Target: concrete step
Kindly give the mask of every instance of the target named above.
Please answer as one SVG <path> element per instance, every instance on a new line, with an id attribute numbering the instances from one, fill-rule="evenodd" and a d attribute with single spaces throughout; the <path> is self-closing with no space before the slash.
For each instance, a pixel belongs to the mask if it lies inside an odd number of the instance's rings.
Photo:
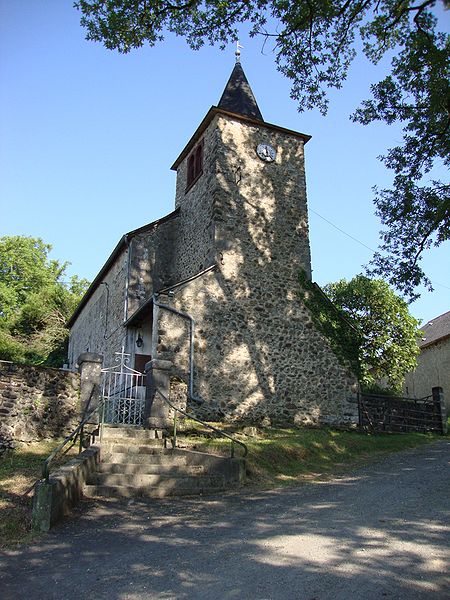
<path id="1" fill-rule="evenodd" d="M 101 444 L 109 444 L 136 445 L 143 445 L 164 446 L 167 440 L 164 438 L 154 438 L 147 436 L 130 436 L 121 434 L 116 436 L 108 435 L 107 436 L 103 435 L 101 440 Z"/>
<path id="2" fill-rule="evenodd" d="M 179 496 L 202 495 L 217 493 L 230 488 L 230 485 L 220 484 L 214 484 L 212 480 L 208 478 L 200 480 L 196 478 L 187 480 L 175 478 L 169 478 L 163 482 L 161 482 L 155 487 L 140 487 L 121 485 L 100 485 L 92 484 L 84 486 L 84 495 L 88 497 L 109 497 L 132 498 L 140 497 L 149 498 L 161 498 L 169 496 Z"/>
<path id="3" fill-rule="evenodd" d="M 152 453 L 144 453 L 140 454 L 136 453 L 110 453 L 110 454 L 102 452 L 102 461 L 109 463 L 137 465 L 141 464 L 152 465 L 186 465 L 187 461 L 186 457 L 182 455 L 174 455 L 171 449 L 161 449 L 160 451 L 156 450 Z"/>
<path id="4" fill-rule="evenodd" d="M 154 439 L 163 439 L 163 430 L 151 429 L 146 430 L 139 427 L 120 427 L 104 426 L 103 429 L 102 440 L 117 439 L 139 439 L 143 440 Z"/>
<path id="5" fill-rule="evenodd" d="M 203 465 L 196 465 L 190 466 L 183 464 L 175 464 L 172 462 L 168 462 L 164 464 L 140 463 L 142 464 L 118 463 L 107 463 L 105 462 L 98 465 L 98 473 L 119 474 L 141 475 L 148 474 L 174 474 L 174 476 L 184 475 L 193 476 L 206 473 Z"/>
<path id="6" fill-rule="evenodd" d="M 107 486 L 134 487 L 138 489 L 146 489 L 152 487 L 181 487 L 185 489 L 189 488 L 196 489 L 200 486 L 224 486 L 224 478 L 219 475 L 206 475 L 200 474 L 197 476 L 191 476 L 181 473 L 179 475 L 171 474 L 122 474 L 96 473 L 86 482 L 90 484 Z"/>
<path id="7" fill-rule="evenodd" d="M 106 456 L 110 454 L 116 454 L 120 453 L 125 454 L 155 454 L 166 448 L 163 440 L 148 440 L 148 443 L 129 443 L 125 444 L 124 442 L 120 443 L 109 443 L 101 442 L 102 456 Z"/>

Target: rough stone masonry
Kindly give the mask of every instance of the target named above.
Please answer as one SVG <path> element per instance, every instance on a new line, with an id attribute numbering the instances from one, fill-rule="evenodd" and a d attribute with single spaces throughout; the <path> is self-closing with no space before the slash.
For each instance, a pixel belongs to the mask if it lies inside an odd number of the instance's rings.
<path id="1" fill-rule="evenodd" d="M 79 400 L 80 380 L 79 374 L 45 367 L 26 365 L 20 365 L 5 361 L 0 361 L 0 451 L 13 446 L 15 441 L 30 442 L 45 438 L 52 438 L 67 435 L 77 425 L 80 412 Z"/>
<path id="2" fill-rule="evenodd" d="M 99 352 L 110 365 L 114 354 L 122 345 L 137 369 L 142 360 L 158 359 L 172 362 L 171 376 L 187 383 L 189 376 L 189 321 L 183 316 L 157 307 L 155 300 L 195 319 L 193 392 L 204 401 L 200 407 L 193 403 L 189 409 L 211 419 L 304 424 L 349 424 L 357 421 L 357 405 L 352 402 L 359 384 L 349 365 L 339 359 L 317 327 L 302 299 L 300 272 L 311 278 L 311 268 L 304 158 L 304 146 L 310 136 L 264 122 L 241 66 L 236 64 L 218 107 L 212 107 L 172 167 L 177 173 L 175 211 L 163 219 L 126 234 L 94 282 L 71 322 L 70 360 L 72 365 L 80 352 Z M 262 145 L 269 146 L 274 157 L 266 161 L 256 151 Z"/>

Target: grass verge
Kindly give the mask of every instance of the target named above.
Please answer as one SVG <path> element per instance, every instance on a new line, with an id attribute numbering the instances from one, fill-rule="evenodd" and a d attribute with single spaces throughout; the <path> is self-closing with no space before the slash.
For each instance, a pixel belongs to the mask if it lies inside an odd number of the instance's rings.
<path id="1" fill-rule="evenodd" d="M 32 540 L 31 527 L 31 514 L 34 483 L 41 477 L 42 464 L 59 442 L 59 440 L 45 441 L 19 445 L 0 460 L 0 550 L 18 544 Z M 72 449 L 71 454 L 77 450 Z"/>
<path id="2" fill-rule="evenodd" d="M 329 428 L 317 429 L 282 429 L 269 428 L 258 429 L 255 436 L 246 436 L 235 430 L 236 437 L 244 442 L 248 448 L 247 467 L 249 483 L 264 486 L 287 485 L 306 480 L 333 475 L 372 459 L 386 454 L 416 447 L 443 438 L 439 435 L 424 433 L 368 435 L 355 431 L 342 431 Z M 213 451 L 224 455 L 229 453 L 229 442 L 223 439 L 201 437 L 202 432 L 189 431 L 179 439 L 180 445 L 184 443 L 201 451 Z M 240 455 L 238 446 L 235 455 Z"/>

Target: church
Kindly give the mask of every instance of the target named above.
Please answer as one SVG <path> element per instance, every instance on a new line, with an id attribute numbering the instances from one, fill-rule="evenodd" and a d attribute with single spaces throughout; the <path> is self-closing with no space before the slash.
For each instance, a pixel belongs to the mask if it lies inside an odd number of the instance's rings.
<path id="1" fill-rule="evenodd" d="M 124 350 L 134 371 L 142 373 L 151 363 L 162 365 L 170 373 L 170 395 L 173 402 L 182 400 L 191 412 L 211 420 L 262 423 L 343 425 L 356 422 L 358 411 L 354 400 L 359 384 L 351 368 L 338 357 L 317 327 L 303 299 L 300 278 L 312 279 L 305 175 L 304 148 L 311 137 L 264 120 L 238 57 L 217 107 L 212 106 L 172 166 L 176 173 L 175 207 L 171 213 L 124 235 L 89 288 L 70 321 L 69 366 L 74 369 L 80 354 L 88 352 L 102 354 L 104 368 L 113 364 L 115 353 Z"/>

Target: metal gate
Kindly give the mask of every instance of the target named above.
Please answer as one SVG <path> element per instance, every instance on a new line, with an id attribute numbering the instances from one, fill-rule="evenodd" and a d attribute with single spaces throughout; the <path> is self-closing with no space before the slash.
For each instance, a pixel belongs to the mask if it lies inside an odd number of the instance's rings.
<path id="1" fill-rule="evenodd" d="M 122 352 L 115 352 L 117 365 L 108 368 L 102 369 L 102 397 L 104 402 L 103 417 L 103 423 L 122 425 L 141 426 L 143 423 L 143 418 L 145 402 L 145 375 L 135 370 L 128 366 L 130 355 L 125 353 L 123 348 Z"/>
<path id="2" fill-rule="evenodd" d="M 360 428 L 369 433 L 396 432 L 402 433 L 411 432 L 421 432 L 434 431 L 445 435 L 445 428 L 446 418 L 443 418 L 444 411 L 441 405 L 442 401 L 441 395 L 434 392 L 439 388 L 434 388 L 432 395 L 423 398 L 397 397 L 378 394 L 358 394 Z"/>

